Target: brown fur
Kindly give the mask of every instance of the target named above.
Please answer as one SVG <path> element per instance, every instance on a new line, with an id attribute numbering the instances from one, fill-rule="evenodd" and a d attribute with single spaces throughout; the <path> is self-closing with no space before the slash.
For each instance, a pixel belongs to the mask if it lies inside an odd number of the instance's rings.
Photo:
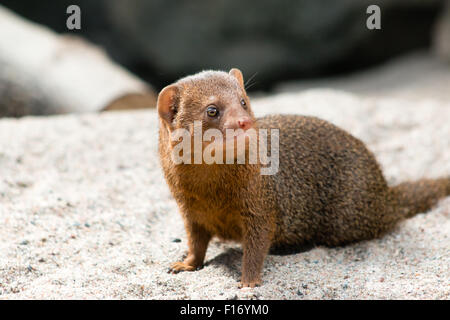
<path id="1" fill-rule="evenodd" d="M 377 237 L 392 229 L 398 221 L 429 209 L 441 198 L 450 194 L 450 178 L 406 183 L 389 188 L 373 155 L 361 141 L 335 126 L 317 118 L 292 115 L 274 115 L 255 119 L 243 84 L 242 75 L 238 69 L 232 69 L 230 73 L 209 71 L 184 78 L 162 90 L 158 99 L 158 110 L 160 118 L 159 152 L 165 178 L 178 205 L 185 223 L 189 251 L 186 259 L 171 266 L 173 272 L 194 270 L 202 266 L 210 238 L 215 236 L 227 240 L 241 241 L 243 248 L 243 260 L 241 285 L 253 287 L 261 282 L 260 275 L 265 257 L 270 249 L 297 246 L 310 243 L 334 246 Z M 203 129 L 216 128 L 223 130 L 233 125 L 244 117 L 250 118 L 254 128 L 280 128 L 280 165 L 278 174 L 266 176 L 260 175 L 260 165 L 241 164 L 227 165 L 186 164 L 174 165 L 171 156 L 172 144 L 169 140 L 169 133 L 176 128 L 191 128 L 193 120 L 201 120 Z M 221 118 L 213 121 L 205 115 L 205 108 L 212 102 L 221 108 Z M 246 101 L 245 110 L 241 104 L 242 98 Z"/>
<path id="2" fill-rule="evenodd" d="M 156 104 L 156 95 L 152 92 L 148 92 L 146 93 L 137 93 L 127 94 L 119 97 L 108 103 L 107 107 L 104 107 L 102 111 L 109 111 L 128 110 L 141 109 L 154 108 Z"/>

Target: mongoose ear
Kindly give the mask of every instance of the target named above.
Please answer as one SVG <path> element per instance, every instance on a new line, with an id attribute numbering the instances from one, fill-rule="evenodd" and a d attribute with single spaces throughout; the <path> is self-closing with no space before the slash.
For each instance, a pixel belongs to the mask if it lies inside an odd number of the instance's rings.
<path id="1" fill-rule="evenodd" d="M 166 122 L 170 129 L 174 128 L 173 127 L 173 120 L 178 108 L 179 87 L 175 83 L 162 89 L 158 96 L 157 105 L 157 109 L 160 117 Z"/>
<path id="2" fill-rule="evenodd" d="M 243 75 L 242 73 L 239 69 L 235 68 L 232 68 L 229 72 L 229 74 L 237 79 L 240 85 L 244 90 L 245 88 L 243 79 Z"/>

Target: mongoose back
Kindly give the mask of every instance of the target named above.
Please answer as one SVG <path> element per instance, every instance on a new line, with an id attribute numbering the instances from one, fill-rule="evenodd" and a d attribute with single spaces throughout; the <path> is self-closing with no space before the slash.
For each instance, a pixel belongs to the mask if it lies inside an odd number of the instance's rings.
<path id="1" fill-rule="evenodd" d="M 261 283 L 261 273 L 265 257 L 270 249 L 315 244 L 334 246 L 379 237 L 393 228 L 400 220 L 428 210 L 440 199 L 450 194 L 450 178 L 403 183 L 393 187 L 389 187 L 374 156 L 360 140 L 332 124 L 318 118 L 295 115 L 272 115 L 256 119 L 253 114 L 245 88 L 242 73 L 237 69 L 232 69 L 229 73 L 218 71 L 205 71 L 195 75 L 186 77 L 163 89 L 158 96 L 158 111 L 160 118 L 159 153 L 164 175 L 183 217 L 188 239 L 188 254 L 184 261 L 172 264 L 170 270 L 175 273 L 181 271 L 193 271 L 202 266 L 209 241 L 214 237 L 241 242 L 243 247 L 241 287 L 253 287 Z M 208 164 L 204 162 L 198 164 L 176 163 L 171 155 L 177 142 L 171 139 L 171 134 L 177 129 L 185 129 L 192 134 L 194 121 L 199 121 L 203 130 L 216 129 L 225 134 L 227 129 L 256 129 L 257 133 L 262 129 L 279 129 L 279 171 L 272 175 L 261 175 L 261 163 Z"/>

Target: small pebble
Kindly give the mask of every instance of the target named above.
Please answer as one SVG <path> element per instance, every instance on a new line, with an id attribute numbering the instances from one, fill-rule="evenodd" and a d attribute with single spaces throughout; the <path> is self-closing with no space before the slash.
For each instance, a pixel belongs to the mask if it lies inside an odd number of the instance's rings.
<path id="1" fill-rule="evenodd" d="M 29 187 L 29 184 L 25 182 L 20 181 L 16 183 L 17 186 L 21 188 L 25 188 Z"/>

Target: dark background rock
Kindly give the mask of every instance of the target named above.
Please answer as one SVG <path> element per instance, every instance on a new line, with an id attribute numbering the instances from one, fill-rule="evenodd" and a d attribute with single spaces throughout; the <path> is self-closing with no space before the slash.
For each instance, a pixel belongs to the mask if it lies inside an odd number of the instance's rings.
<path id="1" fill-rule="evenodd" d="M 443 6 L 443 0 L 389 0 L 376 1 L 382 11 L 382 29 L 374 31 L 366 29 L 366 8 L 375 2 L 371 0 L 267 0 L 251 1 L 233 0 L 203 1 L 127 0 L 91 0 L 29 1 L 3 0 L 2 4 L 27 18 L 46 25 L 59 32 L 75 32 L 104 47 L 112 58 L 153 85 L 158 89 L 179 77 L 205 69 L 228 69 L 232 67 L 241 68 L 247 78 L 256 73 L 255 89 L 267 89 L 280 80 L 308 78 L 349 72 L 382 62 L 390 58 L 415 49 L 429 46 L 434 23 Z M 66 29 L 66 8 L 71 4 L 79 4 L 82 14 L 81 31 L 70 31 Z"/>
<path id="2" fill-rule="evenodd" d="M 436 29 L 434 33 L 433 42 L 434 51 L 437 56 L 444 61 L 450 62 L 450 0 L 447 0 L 445 9 L 443 11 L 436 25 Z"/>

